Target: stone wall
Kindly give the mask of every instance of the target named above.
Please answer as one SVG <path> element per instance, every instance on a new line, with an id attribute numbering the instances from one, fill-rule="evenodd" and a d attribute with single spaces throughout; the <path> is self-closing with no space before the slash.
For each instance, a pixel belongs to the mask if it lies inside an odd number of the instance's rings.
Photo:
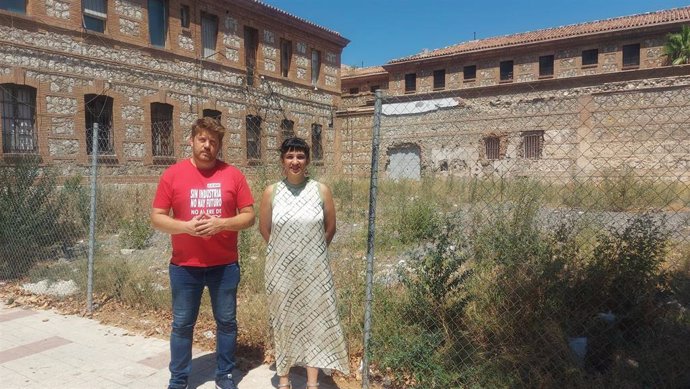
<path id="1" fill-rule="evenodd" d="M 603 177 L 611 171 L 630 169 L 647 177 L 690 180 L 690 89 L 690 75 L 619 82 L 611 82 L 593 86 L 567 87 L 516 93 L 501 93 L 496 90 L 454 96 L 457 106 L 416 113 L 395 112 L 381 117 L 380 162 L 381 174 L 385 177 L 391 153 L 400 148 L 419 147 L 422 175 L 451 175 L 461 177 L 526 177 L 563 181 L 578 177 Z M 343 133 L 340 147 L 344 156 L 343 172 L 362 176 L 369 175 L 373 108 L 365 112 L 352 110 L 339 112 Z M 540 158 L 524 158 L 523 134 L 536 132 L 544 135 Z M 500 159 L 487 159 L 485 140 L 488 136 L 500 138 Z M 399 100 L 388 100 L 387 104 L 404 101 L 402 96 Z"/>

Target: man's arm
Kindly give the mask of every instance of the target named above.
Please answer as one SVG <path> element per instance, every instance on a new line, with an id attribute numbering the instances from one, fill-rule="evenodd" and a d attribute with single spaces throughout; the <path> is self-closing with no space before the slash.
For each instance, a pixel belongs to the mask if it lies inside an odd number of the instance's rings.
<path id="1" fill-rule="evenodd" d="M 335 206 L 333 198 L 332 193 L 329 187 L 323 184 L 320 184 L 320 188 L 323 201 L 324 223 L 325 233 L 325 237 L 327 245 L 330 244 L 336 232 L 336 213 Z"/>
<path id="2" fill-rule="evenodd" d="M 223 231 L 239 231 L 251 227 L 255 221 L 255 214 L 252 205 L 239 209 L 238 214 L 232 217 L 227 218 L 213 217 L 209 217 L 207 216 L 196 221 L 195 226 L 195 235 L 200 236 L 210 236 Z"/>
<path id="3" fill-rule="evenodd" d="M 201 218 L 201 216 L 197 216 L 188 221 L 177 220 L 170 216 L 169 209 L 163 209 L 154 207 L 151 212 L 150 217 L 153 227 L 162 232 L 170 234 L 178 234 L 185 233 L 191 235 L 198 236 L 195 230 L 195 225 Z"/>

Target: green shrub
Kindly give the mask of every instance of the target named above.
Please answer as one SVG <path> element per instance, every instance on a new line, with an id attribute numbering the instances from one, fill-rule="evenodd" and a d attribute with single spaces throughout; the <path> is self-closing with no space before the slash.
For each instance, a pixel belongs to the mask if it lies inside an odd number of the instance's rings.
<path id="1" fill-rule="evenodd" d="M 53 257 L 71 238 L 61 221 L 63 199 L 57 188 L 55 174 L 51 169 L 40 167 L 38 159 L 24 158 L 17 165 L 0 167 L 0 279 L 20 278 L 38 261 Z"/>

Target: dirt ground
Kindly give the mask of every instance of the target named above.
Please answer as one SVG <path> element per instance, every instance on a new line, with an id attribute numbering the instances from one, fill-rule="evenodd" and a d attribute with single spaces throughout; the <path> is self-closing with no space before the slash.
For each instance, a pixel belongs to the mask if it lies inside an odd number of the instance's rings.
<path id="1" fill-rule="evenodd" d="M 91 318 L 105 324 L 125 329 L 139 335 L 158 338 L 167 340 L 169 335 L 169 327 L 171 320 L 171 312 L 161 311 L 141 310 L 124 305 L 116 301 L 98 295 L 94 296 L 94 312 L 88 314 L 83 296 L 71 296 L 58 299 L 53 296 L 32 294 L 22 289 L 20 285 L 3 281 L 0 285 L 0 299 L 10 307 L 29 307 L 35 309 L 53 309 L 62 314 L 75 315 Z M 272 358 L 262 345 L 251 345 L 243 341 L 240 326 L 237 352 L 238 368 L 243 371 L 248 371 L 264 363 L 272 363 Z M 215 337 L 205 335 L 210 331 L 214 332 L 215 326 L 213 319 L 204 315 L 200 315 L 195 330 L 194 346 L 200 349 L 210 351 L 215 349 Z M 361 377 L 353 375 L 349 378 L 341 375 L 334 375 L 332 379 L 339 389 L 361 389 Z M 352 357 L 351 365 L 356 364 L 355 360 L 360 359 Z M 356 371 L 355 366 L 351 366 L 351 370 Z M 375 384 L 374 389 L 381 387 Z"/>

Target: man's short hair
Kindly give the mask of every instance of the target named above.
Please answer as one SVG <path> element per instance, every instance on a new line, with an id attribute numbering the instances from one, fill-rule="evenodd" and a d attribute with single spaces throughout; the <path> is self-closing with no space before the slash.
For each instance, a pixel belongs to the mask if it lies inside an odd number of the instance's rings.
<path id="1" fill-rule="evenodd" d="M 191 138 L 195 137 L 200 131 L 207 131 L 213 133 L 217 135 L 219 141 L 222 141 L 226 130 L 218 120 L 211 117 L 203 117 L 195 121 L 191 128 Z"/>

